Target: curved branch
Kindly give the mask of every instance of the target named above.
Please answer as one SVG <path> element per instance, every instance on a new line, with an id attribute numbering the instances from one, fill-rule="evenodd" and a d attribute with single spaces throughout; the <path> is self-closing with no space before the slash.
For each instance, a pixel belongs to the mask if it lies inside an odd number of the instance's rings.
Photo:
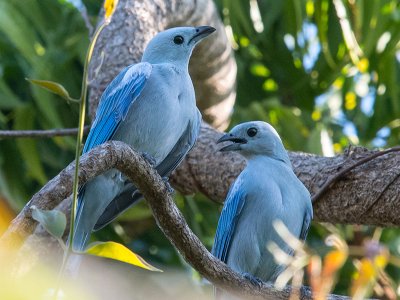
<path id="1" fill-rule="evenodd" d="M 372 154 L 361 159 L 355 162 L 351 165 L 343 169 L 339 172 L 330 177 L 318 191 L 312 197 L 312 202 L 315 203 L 322 198 L 322 197 L 332 186 L 346 175 L 351 171 L 360 166 L 366 163 L 371 161 L 376 158 L 389 153 L 396 152 L 400 152 L 400 146 L 395 147 L 384 150 L 377 152 L 372 153 Z M 398 174 L 392 181 L 387 184 L 381 194 L 387 189 L 400 174 Z"/>
<path id="2" fill-rule="evenodd" d="M 98 38 L 92 60 L 89 67 L 89 76 L 91 84 L 90 111 L 93 118 L 101 94 L 109 82 L 127 65 L 140 61 L 145 46 L 155 34 L 170 27 L 181 26 L 190 26 L 209 25 L 214 26 L 217 30 L 214 34 L 197 46 L 191 58 L 189 67 L 196 93 L 197 104 L 202 111 L 203 117 L 215 127 L 223 129 L 227 127 L 236 95 L 235 83 L 237 69 L 232 50 L 214 4 L 212 0 L 167 0 L 161 1 L 145 0 L 141 1 L 129 0 L 120 0 L 110 25 L 106 27 Z"/>
<path id="3" fill-rule="evenodd" d="M 326 191 L 322 198 L 314 204 L 314 212 L 315 220 L 325 222 L 349 224 L 361 224 L 387 226 L 400 225 L 400 209 L 398 204 L 400 200 L 400 155 L 396 153 L 387 153 L 383 156 L 378 155 L 379 151 L 373 151 L 360 147 L 350 147 L 343 154 L 332 157 L 326 157 L 298 152 L 288 152 L 296 174 L 309 190 L 312 195 L 316 194 L 331 177 L 349 167 L 352 169 Z M 184 194 L 203 193 L 212 200 L 220 202 L 224 201 L 229 186 L 245 166 L 245 159 L 237 153 L 227 152 L 218 152 L 220 146 L 215 143 L 221 136 L 220 132 L 203 123 L 201 134 L 193 150 L 189 153 L 170 179 L 173 186 Z M 376 158 L 370 160 L 371 155 Z M 357 164 L 355 170 L 353 164 Z M 362 164 L 358 165 L 360 160 Z"/>
<path id="4" fill-rule="evenodd" d="M 290 295 L 290 287 L 286 288 L 282 291 L 276 290 L 271 283 L 264 283 L 259 286 L 255 286 L 248 280 L 241 276 L 210 254 L 198 238 L 190 229 L 181 213 L 175 204 L 163 180 L 141 155 L 124 143 L 113 141 L 104 144 L 83 155 L 80 165 L 79 176 L 80 182 L 84 183 L 100 173 L 112 168 L 116 168 L 125 174 L 136 185 L 147 200 L 159 227 L 170 241 L 185 259 L 189 263 L 203 276 L 217 286 L 237 293 L 265 299 L 288 299 Z M 13 222 L 11 227 L 0 240 L 2 246 L 15 245 L 16 239 L 21 240 L 32 232 L 35 223 L 30 214 L 30 208 L 33 204 L 43 209 L 52 209 L 71 193 L 74 170 L 74 164 L 72 163 L 35 195 L 20 214 Z M 313 299 L 310 290 L 303 286 L 300 290 L 301 299 Z M 348 297 L 331 295 L 329 299 L 348 299 Z"/>

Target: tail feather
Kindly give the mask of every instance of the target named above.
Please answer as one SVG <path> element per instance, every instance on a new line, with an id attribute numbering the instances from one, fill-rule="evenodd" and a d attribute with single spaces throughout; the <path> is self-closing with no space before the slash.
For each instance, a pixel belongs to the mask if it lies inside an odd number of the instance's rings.
<path id="1" fill-rule="evenodd" d="M 75 221 L 74 236 L 72 243 L 73 247 L 73 250 L 77 252 L 83 252 L 85 248 L 90 236 L 91 230 L 89 231 L 83 223 L 83 219 L 82 215 L 83 209 L 85 205 L 84 201 L 82 201 L 84 196 L 84 190 L 81 190 L 81 191 L 78 196 L 78 203 Z"/>
<path id="2" fill-rule="evenodd" d="M 66 263 L 66 274 L 74 278 L 76 278 L 79 272 L 79 270 L 83 260 L 83 255 L 75 253 L 70 253 Z"/>

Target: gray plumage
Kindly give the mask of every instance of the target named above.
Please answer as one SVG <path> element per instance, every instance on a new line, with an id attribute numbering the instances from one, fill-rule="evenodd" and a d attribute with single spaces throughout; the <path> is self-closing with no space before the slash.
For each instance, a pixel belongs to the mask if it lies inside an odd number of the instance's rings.
<path id="1" fill-rule="evenodd" d="M 232 129 L 229 134 L 224 135 L 218 142 L 229 141 L 234 142 L 220 150 L 223 151 L 237 151 L 247 159 L 247 165 L 230 188 L 219 220 L 212 253 L 237 272 L 247 274 L 265 281 L 274 281 L 283 270 L 282 266 L 277 265 L 272 255 L 267 249 L 268 242 L 272 241 L 289 254 L 293 250 L 282 240 L 272 226 L 273 221 L 279 219 L 286 225 L 293 235 L 303 240 L 306 238 L 312 217 L 312 206 L 309 192 L 293 172 L 289 158 L 278 134 L 272 126 L 264 122 L 257 121 L 240 124 Z"/>
<path id="2" fill-rule="evenodd" d="M 156 168 L 162 177 L 168 177 L 194 145 L 200 129 L 201 116 L 196 106 L 195 95 L 192 82 L 188 72 L 188 63 L 193 49 L 198 42 L 213 32 L 214 28 L 207 26 L 198 27 L 180 27 L 167 30 L 158 34 L 150 41 L 143 54 L 142 62 L 125 68 L 110 84 L 102 95 L 93 125 L 87 138 L 83 152 L 87 152 L 94 147 L 108 140 L 117 140 L 125 142 L 138 151 L 146 154 L 154 159 Z M 113 169 L 89 181 L 80 191 L 79 196 L 73 247 L 75 251 L 83 251 L 92 230 L 102 228 L 141 197 L 134 186 L 118 171 Z"/>

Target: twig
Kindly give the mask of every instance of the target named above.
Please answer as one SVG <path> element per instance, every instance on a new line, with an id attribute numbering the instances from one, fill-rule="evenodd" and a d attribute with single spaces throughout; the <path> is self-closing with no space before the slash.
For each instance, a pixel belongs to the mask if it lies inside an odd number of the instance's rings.
<path id="1" fill-rule="evenodd" d="M 77 128 L 67 128 L 63 129 L 59 129 L 41 130 L 0 130 L 0 139 L 5 138 L 46 138 L 58 136 L 72 136 L 77 134 L 78 130 Z M 85 135 L 89 132 L 90 126 L 85 126 L 84 131 Z"/>
<path id="2" fill-rule="evenodd" d="M 275 289 L 271 283 L 265 283 L 259 286 L 255 286 L 249 281 L 230 269 L 230 268 L 210 254 L 198 238 L 190 229 L 179 210 L 176 206 L 163 180 L 141 155 L 122 142 L 112 141 L 99 146 L 82 156 L 79 171 L 79 182 L 82 184 L 108 169 L 116 168 L 128 176 L 140 190 L 149 203 L 157 223 L 166 236 L 187 261 L 201 274 L 212 283 L 218 286 L 258 298 L 277 299 L 288 299 L 291 290 L 289 286 L 281 291 Z M 18 217 L 14 220 L 10 228 L 0 240 L 3 245 L 7 245 L 17 239 L 24 239 L 32 232 L 35 226 L 35 222 L 30 215 L 30 208 L 33 204 L 42 209 L 52 209 L 71 193 L 74 171 L 74 161 L 39 191 L 25 207 Z M 301 299 L 311 299 L 311 293 L 308 287 L 301 287 Z M 348 297 L 342 296 L 330 295 L 328 299 L 349 299 Z"/>
<path id="3" fill-rule="evenodd" d="M 352 170 L 359 166 L 364 164 L 376 158 L 387 154 L 392 152 L 396 152 L 400 151 L 400 146 L 396 146 L 382 151 L 376 152 L 366 157 L 361 159 L 348 167 L 342 170 L 328 179 L 325 183 L 317 192 L 317 193 L 312 196 L 312 200 L 314 206 L 319 199 L 321 199 L 324 194 L 337 182 Z"/>

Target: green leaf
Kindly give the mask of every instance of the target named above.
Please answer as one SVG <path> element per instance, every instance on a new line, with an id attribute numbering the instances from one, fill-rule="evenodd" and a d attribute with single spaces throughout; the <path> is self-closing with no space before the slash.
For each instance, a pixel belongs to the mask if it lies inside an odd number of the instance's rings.
<path id="1" fill-rule="evenodd" d="M 33 84 L 37 85 L 54 93 L 69 101 L 77 102 L 77 100 L 70 97 L 68 91 L 60 84 L 52 81 L 42 80 L 38 80 L 26 78 L 26 80 Z"/>
<path id="2" fill-rule="evenodd" d="M 32 217 L 42 225 L 46 230 L 48 232 L 53 236 L 59 239 L 61 238 L 65 230 L 66 226 L 66 218 L 65 214 L 58 210 L 42 210 L 32 205 Z"/>
<path id="3" fill-rule="evenodd" d="M 37 140 L 33 139 L 18 139 L 16 142 L 19 151 L 23 159 L 23 162 L 26 166 L 26 170 L 25 174 L 33 178 L 43 185 L 47 182 L 47 177 L 44 168 L 40 153 L 38 149 L 38 145 Z M 26 105 L 15 110 L 14 126 L 13 127 L 14 130 L 21 130 L 30 129 L 34 128 L 35 116 L 35 112 L 32 105 Z"/>
<path id="4" fill-rule="evenodd" d="M 116 260 L 140 267 L 141 268 L 146 269 L 151 271 L 155 271 L 162 272 L 162 270 L 156 268 L 148 263 L 141 257 L 133 252 L 123 245 L 115 242 L 98 242 L 90 245 L 85 251 L 85 253 L 96 256 L 108 258 Z"/>

